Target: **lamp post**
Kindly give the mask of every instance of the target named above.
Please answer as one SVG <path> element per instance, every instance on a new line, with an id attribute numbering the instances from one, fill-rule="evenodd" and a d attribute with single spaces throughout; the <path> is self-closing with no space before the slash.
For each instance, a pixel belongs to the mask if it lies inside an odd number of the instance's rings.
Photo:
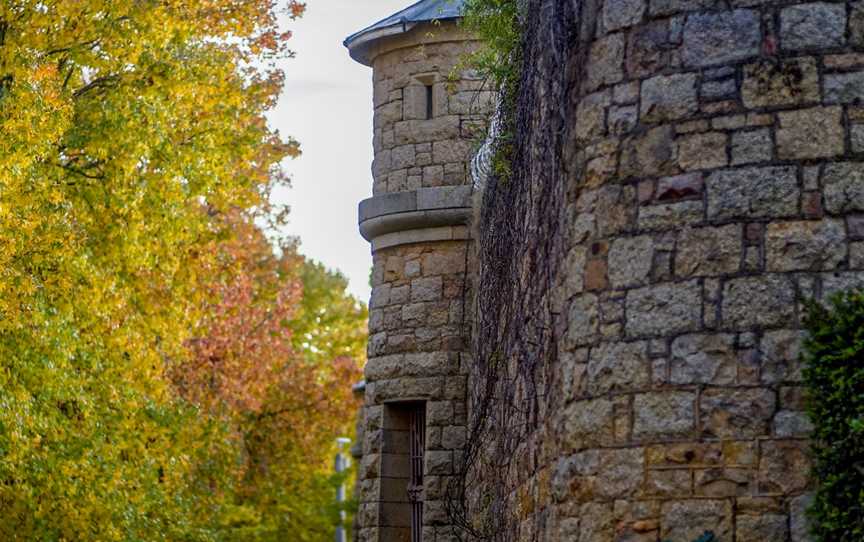
<path id="1" fill-rule="evenodd" d="M 338 474 L 343 472 L 350 467 L 350 458 L 343 453 L 343 449 L 352 441 L 348 438 L 340 437 L 336 439 L 337 447 L 337 452 L 335 458 L 335 472 Z M 346 518 L 344 509 L 340 509 L 339 514 L 340 518 L 335 533 L 335 542 L 346 542 L 346 536 L 344 524 Z M 337 504 L 341 505 L 345 500 L 345 488 L 344 483 L 340 483 L 337 489 L 336 498 Z"/>

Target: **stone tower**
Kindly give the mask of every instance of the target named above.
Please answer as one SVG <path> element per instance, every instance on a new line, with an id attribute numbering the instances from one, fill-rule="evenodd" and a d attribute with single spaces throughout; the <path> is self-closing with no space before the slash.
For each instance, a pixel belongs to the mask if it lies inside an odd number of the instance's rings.
<path id="1" fill-rule="evenodd" d="M 478 91 L 482 82 L 457 69 L 460 59 L 475 43 L 457 27 L 461 3 L 450 0 L 423 0 L 347 38 L 345 44 L 353 59 L 374 69 L 374 128 L 373 197 L 359 204 L 360 233 L 372 244 L 373 268 L 364 408 L 358 433 L 363 445 L 358 480 L 360 504 L 357 521 L 357 540 L 373 542 L 449 540 L 443 493 L 466 438 L 466 331 L 464 310 L 467 293 L 466 270 L 469 261 L 467 220 L 470 214 L 471 186 L 468 180 L 468 162 L 477 129 L 482 126 L 490 96 Z"/>

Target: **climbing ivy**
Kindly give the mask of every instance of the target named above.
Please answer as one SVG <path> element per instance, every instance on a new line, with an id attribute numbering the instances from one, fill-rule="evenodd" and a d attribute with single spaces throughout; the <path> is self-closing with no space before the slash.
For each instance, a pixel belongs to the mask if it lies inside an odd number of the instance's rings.
<path id="1" fill-rule="evenodd" d="M 520 32 L 517 0 L 467 0 L 464 9 L 463 25 L 482 41 L 482 46 L 470 55 L 472 65 L 491 80 L 497 88 L 504 88 L 514 83 L 518 78 Z"/>
<path id="2" fill-rule="evenodd" d="M 501 180 L 507 180 L 511 177 L 514 135 L 513 120 L 522 64 L 521 33 L 518 0 L 467 0 L 463 12 L 464 17 L 463 22 L 464 27 L 480 39 L 482 45 L 467 56 L 460 68 L 469 67 L 478 71 L 499 94 L 501 101 L 499 127 L 494 146 L 491 164 L 493 174 Z"/>
<path id="3" fill-rule="evenodd" d="M 545 0 L 467 0 L 465 26 L 486 43 L 473 56 L 474 66 L 500 93 L 496 130 L 492 130 L 492 167 L 480 185 L 483 191 L 472 226 L 476 237 L 477 277 L 473 285 L 472 360 L 468 437 L 461 462 L 462 470 L 448 489 L 448 515 L 463 539 L 505 542 L 519 540 L 521 522 L 544 521 L 542 505 L 533 501 L 531 483 L 522 484 L 523 468 L 534 454 L 532 439 L 544 422 L 550 399 L 551 372 L 556 363 L 555 313 L 547 293 L 553 289 L 558 267 L 564 255 L 560 225 L 564 224 L 566 174 L 562 167 L 562 151 L 570 121 L 570 90 L 578 87 L 583 51 L 576 32 L 578 17 L 571 0 L 552 0 L 548 8 Z"/>
<path id="4" fill-rule="evenodd" d="M 809 305 L 806 324 L 809 335 L 805 342 L 805 380 L 809 389 L 808 412 L 813 425 L 814 478 L 817 482 L 816 496 L 810 510 L 813 533 L 817 541 L 846 542 L 864 540 L 864 291 L 854 291 L 836 295 L 831 298 L 827 307 L 816 303 Z"/>

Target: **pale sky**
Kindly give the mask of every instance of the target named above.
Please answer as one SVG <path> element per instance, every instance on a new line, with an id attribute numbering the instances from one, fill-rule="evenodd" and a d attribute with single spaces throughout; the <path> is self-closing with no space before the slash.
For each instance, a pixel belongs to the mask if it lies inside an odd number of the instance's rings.
<path id="1" fill-rule="evenodd" d="M 290 222 L 285 232 L 300 237 L 302 253 L 346 275 L 350 281 L 349 291 L 367 303 L 370 291 L 368 282 L 371 265 L 370 246 L 360 235 L 357 226 L 357 205 L 360 200 L 371 196 L 372 126 L 372 70 L 351 60 L 342 43 L 345 37 L 411 4 L 415 0 L 308 0 L 306 13 L 303 18 L 287 25 L 294 33 L 290 44 L 298 56 L 281 64 L 286 74 L 285 87 L 278 105 L 268 116 L 273 126 L 286 136 L 292 136 L 300 140 L 303 156 L 286 163 L 286 169 L 293 177 L 291 189 L 275 193 L 276 201 L 291 204 Z"/>

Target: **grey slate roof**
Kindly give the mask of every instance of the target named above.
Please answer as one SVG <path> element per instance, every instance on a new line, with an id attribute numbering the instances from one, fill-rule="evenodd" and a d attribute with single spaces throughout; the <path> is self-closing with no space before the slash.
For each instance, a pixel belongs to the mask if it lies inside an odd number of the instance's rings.
<path id="1" fill-rule="evenodd" d="M 380 21 L 349 36 L 344 40 L 343 44 L 350 49 L 361 38 L 384 31 L 391 30 L 398 32 L 398 27 L 402 27 L 402 31 L 407 31 L 407 28 L 415 23 L 460 18 L 465 0 L 421 0 L 414 4 Z"/>

